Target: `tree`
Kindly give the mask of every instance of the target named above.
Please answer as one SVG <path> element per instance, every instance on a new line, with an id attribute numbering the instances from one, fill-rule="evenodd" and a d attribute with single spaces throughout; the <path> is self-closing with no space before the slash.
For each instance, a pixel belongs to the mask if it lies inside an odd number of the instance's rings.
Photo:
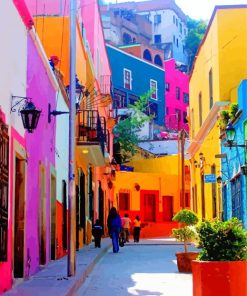
<path id="1" fill-rule="evenodd" d="M 198 20 L 192 19 L 188 17 L 187 21 L 188 33 L 185 40 L 185 48 L 188 54 L 189 58 L 189 70 L 191 70 L 194 60 L 196 54 L 201 41 L 203 38 L 207 28 L 207 23 L 203 20 Z"/>
<path id="2" fill-rule="evenodd" d="M 143 112 L 147 112 L 148 108 L 149 98 L 152 92 L 151 91 L 139 97 L 139 99 L 133 105 L 129 104 L 127 109 L 128 109 L 126 116 L 123 116 L 116 125 L 113 130 L 114 138 L 114 143 L 120 143 L 120 150 L 122 161 L 124 162 L 131 157 L 134 156 L 137 151 L 137 144 L 142 140 L 139 136 L 138 133 L 144 125 L 148 121 L 152 120 L 153 116 L 152 115 L 148 115 Z"/>

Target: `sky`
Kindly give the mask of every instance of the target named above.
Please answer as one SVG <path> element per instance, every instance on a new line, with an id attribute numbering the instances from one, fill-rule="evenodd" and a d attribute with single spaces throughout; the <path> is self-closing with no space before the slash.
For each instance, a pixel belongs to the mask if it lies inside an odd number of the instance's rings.
<path id="1" fill-rule="evenodd" d="M 240 4 L 247 4 L 247 0 L 175 0 L 178 6 L 182 9 L 184 13 L 188 15 L 192 18 L 197 19 L 209 20 L 212 14 L 215 5 L 228 5 L 235 4 L 233 5 Z M 133 0 L 106 0 L 106 2 L 117 3 L 115 2 L 122 3 L 120 2 L 135 1 Z"/>

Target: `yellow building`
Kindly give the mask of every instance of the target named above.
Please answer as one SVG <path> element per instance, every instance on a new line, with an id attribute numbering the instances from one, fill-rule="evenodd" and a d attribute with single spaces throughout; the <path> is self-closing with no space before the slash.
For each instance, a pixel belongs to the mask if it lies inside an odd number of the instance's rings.
<path id="1" fill-rule="evenodd" d="M 231 6 L 216 6 L 208 26 L 205 36 L 200 45 L 193 67 L 190 79 L 190 106 L 189 110 L 190 132 L 190 139 L 191 143 L 188 150 L 191 156 L 192 188 L 193 209 L 203 218 L 220 218 L 222 214 L 222 209 L 220 189 L 216 183 L 209 183 L 205 182 L 209 174 L 221 175 L 220 159 L 215 157 L 217 153 L 220 154 L 220 131 L 217 122 L 220 110 L 233 102 L 237 102 L 237 88 L 241 80 L 247 77 L 247 5 L 233 5 Z"/>
<path id="2" fill-rule="evenodd" d="M 166 235 L 171 235 L 171 229 L 176 226 L 172 219 L 173 215 L 181 209 L 182 203 L 180 196 L 181 188 L 181 178 L 179 175 L 179 160 L 177 155 L 157 158 L 144 159 L 135 161 L 128 163 L 128 166 L 134 168 L 134 172 L 120 171 L 116 171 L 116 178 L 113 184 L 114 200 L 114 204 L 119 210 L 121 217 L 127 212 L 132 220 L 139 214 L 142 222 L 144 226 L 142 233 L 142 237 L 151 237 Z M 190 180 L 189 165 L 187 165 L 185 171 L 185 206 L 190 209 Z"/>

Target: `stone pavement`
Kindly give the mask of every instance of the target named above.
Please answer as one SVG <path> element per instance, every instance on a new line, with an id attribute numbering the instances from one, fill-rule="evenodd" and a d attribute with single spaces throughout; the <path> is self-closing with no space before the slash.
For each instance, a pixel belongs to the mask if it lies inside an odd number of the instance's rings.
<path id="1" fill-rule="evenodd" d="M 23 281 L 11 290 L 3 294 L 5 296 L 14 296 L 12 295 L 21 296 L 72 296 L 85 280 L 87 276 L 92 270 L 94 266 L 97 262 L 107 251 L 111 245 L 111 240 L 108 238 L 102 239 L 101 248 L 95 248 L 93 243 L 87 246 L 76 252 L 76 276 L 67 278 L 67 256 L 61 259 L 52 262 L 47 265 L 44 269 L 32 276 L 27 280 Z"/>
<path id="2" fill-rule="evenodd" d="M 95 265 L 111 246 L 111 240 L 108 238 L 104 238 L 101 243 L 101 248 L 95 248 L 93 243 L 76 252 L 76 276 L 67 278 L 67 256 L 61 259 L 52 262 L 39 272 L 35 274 L 28 279 L 23 281 L 10 290 L 2 294 L 5 296 L 11 296 L 15 295 L 22 296 L 71 296 L 75 294 Z M 132 238 L 128 244 L 129 245 L 180 245 L 182 244 L 177 242 L 172 238 L 154 238 L 152 239 L 140 239 L 140 243 L 134 243 Z"/>

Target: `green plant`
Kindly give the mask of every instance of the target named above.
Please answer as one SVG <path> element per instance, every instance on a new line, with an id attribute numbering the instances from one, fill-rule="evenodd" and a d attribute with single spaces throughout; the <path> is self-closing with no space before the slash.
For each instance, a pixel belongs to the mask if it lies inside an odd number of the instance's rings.
<path id="1" fill-rule="evenodd" d="M 224 110 L 220 112 L 220 117 L 218 123 L 219 127 L 223 130 L 225 129 L 229 121 L 230 117 L 229 111 L 228 110 Z"/>
<path id="2" fill-rule="evenodd" d="M 188 253 L 188 243 L 192 242 L 197 240 L 197 235 L 195 227 L 192 225 L 195 225 L 198 221 L 198 219 L 197 214 L 190 210 L 184 209 L 179 212 L 173 217 L 173 221 L 175 221 L 184 224 L 185 226 L 180 228 L 176 228 L 172 229 L 172 235 L 176 240 L 184 243 L 184 251 Z"/>
<path id="3" fill-rule="evenodd" d="M 238 110 L 238 104 L 234 103 L 233 103 L 230 105 L 229 112 L 230 119 L 234 119 Z"/>
<path id="4" fill-rule="evenodd" d="M 206 221 L 202 222 L 197 226 L 198 240 L 199 247 L 202 248 L 198 258 L 201 261 L 232 261 L 247 260 L 247 231 L 243 229 L 241 222 L 236 218 L 231 218 L 233 219 L 224 222 L 220 221 Z"/>

